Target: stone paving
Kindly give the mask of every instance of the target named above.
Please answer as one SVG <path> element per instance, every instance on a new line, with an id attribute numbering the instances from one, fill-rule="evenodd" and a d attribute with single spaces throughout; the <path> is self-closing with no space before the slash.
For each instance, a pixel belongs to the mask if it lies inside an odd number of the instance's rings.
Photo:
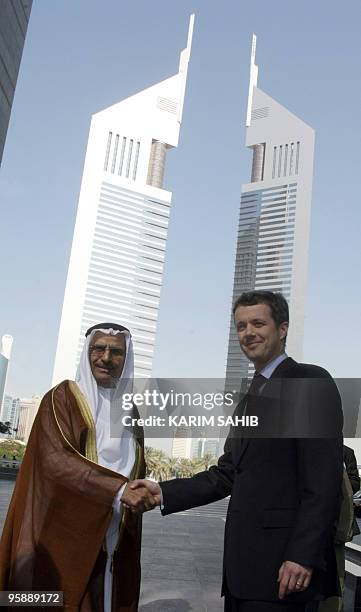
<path id="1" fill-rule="evenodd" d="M 162 517 L 158 509 L 144 515 L 143 530 L 141 599 L 138 612 L 222 612 L 224 603 L 220 598 L 224 525 L 227 503 L 227 499 L 214 504 L 168 517 Z M 0 529 L 1 531 L 15 481 L 0 479 Z"/>
<path id="2" fill-rule="evenodd" d="M 157 509 L 144 515 L 142 555 L 142 579 L 139 612 L 223 612 L 223 601 L 220 597 L 224 525 L 228 500 L 223 500 L 214 504 L 163 518 Z M 14 484 L 14 480 L 7 480 L 0 477 L 0 532 L 1 532 Z M 354 537 L 353 543 L 361 545 L 361 535 Z M 361 528 L 361 519 L 357 520 Z"/>
<path id="3" fill-rule="evenodd" d="M 6 515 L 12 492 L 14 487 L 15 481 L 11 479 L 4 479 L 0 478 L 0 533 L 2 530 L 3 524 L 5 520 Z"/>
<path id="4" fill-rule="evenodd" d="M 142 592 L 140 612 L 186 612 L 190 611 L 205 612 L 221 612 L 223 608 L 220 592 L 221 587 L 224 520 L 226 509 L 226 502 L 219 502 L 204 508 L 203 513 L 199 510 L 165 517 L 154 511 L 145 515 L 144 520 L 143 550 L 142 557 Z"/>

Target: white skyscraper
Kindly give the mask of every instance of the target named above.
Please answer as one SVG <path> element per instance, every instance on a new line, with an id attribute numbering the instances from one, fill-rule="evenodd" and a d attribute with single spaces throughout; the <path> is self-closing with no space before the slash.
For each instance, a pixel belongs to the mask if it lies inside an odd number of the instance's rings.
<path id="1" fill-rule="evenodd" d="M 305 297 L 307 276 L 314 147 L 314 130 L 300 119 L 257 87 L 258 68 L 255 63 L 256 39 L 254 34 L 252 42 L 249 91 L 246 124 L 246 146 L 253 150 L 253 157 L 251 181 L 242 186 L 242 191 L 234 278 L 233 301 L 244 291 L 253 289 L 279 291 L 283 293 L 289 302 L 290 312 L 290 328 L 287 340 L 287 351 L 297 360 L 302 359 Z M 248 359 L 241 354 L 232 316 L 231 316 L 225 387 L 239 389 L 241 378 L 249 376 L 250 369 Z"/>
<path id="2" fill-rule="evenodd" d="M 194 20 L 193 14 L 190 20 L 187 46 L 181 53 L 178 73 L 92 116 L 83 174 L 60 326 L 53 377 L 53 385 L 64 379 L 74 377 L 86 329 L 98 322 L 114 321 L 129 327 L 133 336 L 135 356 L 135 375 L 146 378 L 151 375 L 172 193 L 162 187 L 167 150 L 178 145 Z"/>

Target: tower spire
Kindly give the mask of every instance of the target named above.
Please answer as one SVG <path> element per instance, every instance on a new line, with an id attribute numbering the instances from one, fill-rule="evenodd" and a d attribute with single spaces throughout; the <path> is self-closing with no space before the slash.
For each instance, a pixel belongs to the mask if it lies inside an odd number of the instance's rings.
<path id="1" fill-rule="evenodd" d="M 257 37 L 253 32 L 252 39 L 251 54 L 250 67 L 249 90 L 248 99 L 246 121 L 246 127 L 249 127 L 251 123 L 251 115 L 252 109 L 253 93 L 254 87 L 257 87 L 258 73 L 258 67 L 255 62 L 256 53 L 256 49 Z"/>
<path id="2" fill-rule="evenodd" d="M 181 51 L 180 58 L 179 67 L 180 85 L 179 94 L 178 115 L 177 119 L 181 124 L 186 84 L 187 77 L 188 65 L 190 58 L 192 42 L 194 25 L 194 21 L 195 15 L 191 13 L 189 24 L 187 44 L 186 48 Z"/>

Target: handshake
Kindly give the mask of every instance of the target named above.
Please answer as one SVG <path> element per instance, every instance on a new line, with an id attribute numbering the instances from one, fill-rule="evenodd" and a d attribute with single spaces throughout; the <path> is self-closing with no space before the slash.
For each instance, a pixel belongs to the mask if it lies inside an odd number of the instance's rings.
<path id="1" fill-rule="evenodd" d="M 142 513 L 153 509 L 161 504 L 161 489 L 158 483 L 147 479 L 140 479 L 138 480 L 130 481 L 126 486 L 123 492 L 121 499 L 123 506 L 129 509 L 134 513 Z"/>

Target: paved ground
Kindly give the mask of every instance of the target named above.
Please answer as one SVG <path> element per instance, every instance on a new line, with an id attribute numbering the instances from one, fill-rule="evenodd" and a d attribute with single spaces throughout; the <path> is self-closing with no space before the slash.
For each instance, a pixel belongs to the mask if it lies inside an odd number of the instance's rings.
<path id="1" fill-rule="evenodd" d="M 142 557 L 142 574 L 141 597 L 139 612 L 223 612 L 223 605 L 220 595 L 221 580 L 224 524 L 228 500 L 223 500 L 214 504 L 163 518 L 158 510 L 145 514 L 144 519 Z M 1 532 L 14 484 L 14 480 L 0 479 L 0 532 Z M 361 545 L 361 535 L 354 538 L 354 543 Z M 361 529 L 361 519 L 357 520 Z"/>
<path id="2" fill-rule="evenodd" d="M 8 507 L 15 482 L 14 480 L 0 479 L 0 531 L 2 531 L 3 523 L 5 519 Z"/>
<path id="3" fill-rule="evenodd" d="M 144 515 L 142 558 L 142 577 L 141 598 L 139 612 L 222 612 L 223 605 L 220 597 L 224 522 L 228 500 L 223 500 L 214 504 L 168 517 L 162 517 L 159 511 L 155 510 Z M 14 484 L 14 481 L 0 479 L 0 529 L 1 531 Z"/>
<path id="4" fill-rule="evenodd" d="M 142 593 L 140 612 L 186 612 L 190 611 L 205 612 L 221 612 L 223 608 L 220 592 L 221 585 L 224 521 L 227 504 L 226 500 L 206 507 L 167 517 L 163 517 L 157 512 L 148 513 L 144 518 L 144 529 L 142 563 L 143 570 Z"/>

